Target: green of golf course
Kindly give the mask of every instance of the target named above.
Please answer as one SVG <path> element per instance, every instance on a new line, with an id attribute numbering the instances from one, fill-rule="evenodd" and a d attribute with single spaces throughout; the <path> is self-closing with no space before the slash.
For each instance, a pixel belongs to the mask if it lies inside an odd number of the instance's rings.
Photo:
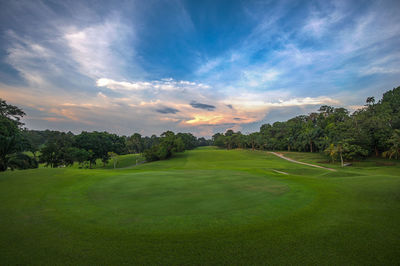
<path id="1" fill-rule="evenodd" d="M 211 147 L 204 147 L 178 154 L 169 160 L 146 163 L 129 168 L 129 155 L 125 159 L 120 169 L 111 169 L 43 168 L 0 173 L 0 265 L 25 265 L 29 264 L 52 265 L 111 265 L 134 264 L 184 265 L 217 264 L 251 265 L 260 264 L 312 264 L 335 265 L 342 264 L 394 265 L 399 263 L 400 253 L 400 163 L 392 163 L 379 159 L 353 163 L 350 167 L 342 168 L 338 165 L 317 163 L 322 160 L 320 154 L 294 153 L 284 153 L 287 157 L 332 168 L 337 171 L 316 168 L 287 161 L 265 151 L 235 150 L 222 150 Z M 138 157 L 132 156 L 132 166 Z"/>

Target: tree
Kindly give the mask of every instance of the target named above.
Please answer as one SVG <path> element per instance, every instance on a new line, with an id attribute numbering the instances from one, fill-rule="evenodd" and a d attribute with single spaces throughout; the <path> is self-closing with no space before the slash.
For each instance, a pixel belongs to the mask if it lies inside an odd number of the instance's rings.
<path id="1" fill-rule="evenodd" d="M 359 157 L 365 157 L 368 153 L 368 151 L 357 145 L 351 144 L 351 140 L 345 140 L 343 141 L 336 144 L 338 145 L 330 144 L 324 151 L 331 159 L 333 163 L 337 157 L 339 157 L 341 162 L 341 165 L 343 168 L 344 164 L 344 160 L 352 160 Z"/>
<path id="2" fill-rule="evenodd" d="M 176 136 L 182 140 L 184 144 L 184 148 L 185 150 L 189 150 L 193 149 L 198 145 L 197 138 L 190 133 L 177 133 Z"/>
<path id="3" fill-rule="evenodd" d="M 141 135 L 139 133 L 135 133 L 127 139 L 127 145 L 129 153 L 139 153 L 143 152 L 143 143 Z"/>
<path id="4" fill-rule="evenodd" d="M 153 145 L 151 148 L 144 150 L 144 154 L 146 161 L 150 161 L 163 160 L 170 158 L 174 153 L 179 152 L 183 152 L 186 148 L 185 142 L 182 138 L 184 133 L 179 134 L 175 135 L 173 131 L 167 131 L 162 133 L 159 139 L 158 144 Z M 193 138 L 190 136 L 186 136 L 187 140 Z"/>
<path id="5" fill-rule="evenodd" d="M 368 151 L 359 146 L 360 145 L 351 144 L 352 141 L 351 140 L 347 140 L 347 142 L 344 142 L 343 145 L 343 150 L 342 154 L 344 159 L 347 160 L 352 160 L 356 158 L 362 158 L 367 156 L 368 155 Z"/>
<path id="6" fill-rule="evenodd" d="M 382 157 L 387 157 L 390 159 L 394 156 L 396 160 L 399 159 L 400 153 L 400 130 L 398 129 L 396 129 L 393 133 L 392 137 L 390 138 L 388 142 L 390 145 L 390 149 L 386 151 L 382 154 L 384 156 Z"/>
<path id="7" fill-rule="evenodd" d="M 33 155 L 36 160 L 38 158 L 37 154 L 42 146 L 46 142 L 46 138 L 43 136 L 42 132 L 38 131 L 24 129 L 22 132 L 23 140 L 23 150 L 32 152 Z"/>
<path id="8" fill-rule="evenodd" d="M 11 155 L 8 162 L 8 166 L 12 169 L 11 170 L 17 169 L 24 170 L 22 169 L 27 169 L 38 168 L 38 163 L 36 159 L 26 154 L 22 153 L 18 153 Z"/>
<path id="9" fill-rule="evenodd" d="M 114 166 L 113 168 L 115 169 L 118 163 L 119 156 L 117 156 L 119 155 L 113 152 L 109 152 L 109 156 L 112 158 L 113 162 L 113 166 Z"/>
<path id="10" fill-rule="evenodd" d="M 22 121 L 21 123 L 20 121 L 22 117 L 26 115 L 24 111 L 18 107 L 13 105 L 7 104 L 6 101 L 0 98 L 0 115 L 1 117 L 5 117 L 12 121 L 16 125 L 19 127 L 23 125 Z"/>
<path id="11" fill-rule="evenodd" d="M 331 113 L 332 114 L 335 108 L 331 106 L 325 105 L 324 105 L 320 107 L 318 111 L 322 113 L 324 117 L 328 117 Z"/>
<path id="12" fill-rule="evenodd" d="M 380 102 L 376 104 L 368 104 L 366 108 L 357 112 L 356 116 L 357 122 L 362 134 L 364 135 L 364 139 L 368 141 L 366 144 L 371 152 L 375 153 L 375 156 L 379 156 L 380 153 L 386 150 L 385 144 L 386 144 L 391 135 L 393 130 L 390 126 L 391 114 L 387 112 Z M 371 97 L 368 96 L 367 103 L 372 103 Z"/>
<path id="13" fill-rule="evenodd" d="M 197 143 L 196 146 L 207 146 L 212 145 L 210 140 L 205 139 L 204 137 L 201 137 L 197 139 Z"/>
<path id="14" fill-rule="evenodd" d="M 73 154 L 74 161 L 78 162 L 81 168 L 85 162 L 89 162 L 93 155 L 92 151 L 87 151 L 83 149 L 81 149 L 74 147 Z"/>
<path id="15" fill-rule="evenodd" d="M 366 106 L 370 106 L 375 104 L 375 98 L 373 97 L 367 97 L 366 102 Z"/>
<path id="16" fill-rule="evenodd" d="M 334 144 L 330 144 L 324 151 L 326 155 L 327 154 L 330 158 L 332 163 L 336 162 L 335 161 L 335 159 L 337 155 L 337 148 Z"/>
<path id="17" fill-rule="evenodd" d="M 334 162 L 336 157 L 339 156 L 341 163 L 342 168 L 344 166 L 343 153 L 344 150 L 343 145 L 344 144 L 340 143 L 336 145 L 332 144 L 328 145 L 330 146 L 324 151 L 331 159 L 333 163 Z"/>
<path id="18" fill-rule="evenodd" d="M 217 133 L 212 136 L 212 140 L 214 145 L 221 148 L 225 147 L 225 137 L 224 135 L 220 133 Z"/>
<path id="19" fill-rule="evenodd" d="M 228 150 L 232 149 L 233 144 L 233 140 L 232 135 L 225 135 L 224 140 L 224 144 L 225 146 Z"/>
<path id="20" fill-rule="evenodd" d="M 255 148 L 259 145 L 261 138 L 259 133 L 258 132 L 254 132 L 254 133 L 249 134 L 247 140 L 253 151 L 255 150 Z"/>
<path id="21" fill-rule="evenodd" d="M 337 152 L 339 155 L 341 161 L 341 165 L 342 167 L 344 166 L 343 155 L 343 144 L 341 143 L 339 143 L 336 147 Z"/>
<path id="22" fill-rule="evenodd" d="M 12 154 L 20 150 L 19 144 L 21 139 L 20 132 L 16 124 L 9 119 L 5 117 L 0 116 L 0 171 L 4 171 L 7 170 L 10 157 Z"/>
<path id="23" fill-rule="evenodd" d="M 109 154 L 110 150 L 115 152 L 119 145 L 115 145 L 116 141 L 116 135 L 105 132 L 99 132 L 95 131 L 93 132 L 83 132 L 75 137 L 75 144 L 78 148 L 86 150 L 90 154 L 90 158 L 88 159 L 89 163 L 89 167 L 92 168 L 92 164 L 96 164 L 96 160 L 100 159 L 105 166 L 110 158 Z"/>
<path id="24" fill-rule="evenodd" d="M 74 139 L 74 135 L 70 132 L 66 133 L 62 132 L 53 131 L 49 137 L 46 143 L 41 150 L 40 161 L 48 166 L 53 167 L 51 168 L 62 166 L 68 166 L 73 164 L 74 160 L 73 154 L 74 152 L 73 145 Z"/>
<path id="25" fill-rule="evenodd" d="M 19 121 L 25 114 L 21 109 L 15 106 L 7 104 L 4 100 L 0 99 L 0 171 L 4 171 L 7 170 L 9 161 L 11 155 L 21 150 L 22 148 L 21 142 L 22 138 L 20 128 L 24 124 Z"/>
<path id="26" fill-rule="evenodd" d="M 314 140 L 316 135 L 316 131 L 311 121 L 310 121 L 306 124 L 304 124 L 301 135 L 302 136 L 304 145 L 308 145 L 309 147 L 309 151 L 312 152 L 313 152 Z"/>
<path id="27" fill-rule="evenodd" d="M 234 133 L 234 131 L 230 129 L 225 132 L 225 136 L 232 136 Z"/>

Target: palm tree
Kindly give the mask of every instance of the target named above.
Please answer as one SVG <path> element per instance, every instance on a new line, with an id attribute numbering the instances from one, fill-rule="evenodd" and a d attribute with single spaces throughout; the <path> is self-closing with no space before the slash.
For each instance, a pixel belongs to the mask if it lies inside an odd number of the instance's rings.
<path id="1" fill-rule="evenodd" d="M 343 145 L 342 143 L 339 143 L 336 148 L 338 153 L 339 153 L 341 161 L 341 167 L 344 167 L 344 163 L 342 154 L 344 150 Z"/>
<path id="2" fill-rule="evenodd" d="M 328 148 L 323 151 L 330 156 L 332 160 L 332 162 L 334 162 L 334 158 L 338 153 L 341 161 L 341 166 L 344 167 L 343 155 L 344 149 L 345 151 L 343 143 L 339 142 L 336 146 L 334 144 L 330 144 Z"/>
<path id="3" fill-rule="evenodd" d="M 333 143 L 329 145 L 324 151 L 327 155 L 329 155 L 332 161 L 332 163 L 334 163 L 336 154 L 337 154 L 337 149 L 336 147 Z"/>

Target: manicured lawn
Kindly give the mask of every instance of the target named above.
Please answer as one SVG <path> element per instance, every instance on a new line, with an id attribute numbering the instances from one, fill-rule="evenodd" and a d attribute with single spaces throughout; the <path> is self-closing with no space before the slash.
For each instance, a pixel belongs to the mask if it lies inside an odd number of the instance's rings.
<path id="1" fill-rule="evenodd" d="M 243 265 L 262 264 L 350 264 L 391 265 L 398 264 L 400 255 L 400 164 L 385 166 L 382 160 L 361 162 L 345 168 L 335 166 L 337 173 L 292 163 L 265 152 L 237 150 L 227 151 L 208 147 L 179 154 L 171 160 L 147 163 L 128 169 L 86 169 L 68 168 L 56 169 L 42 168 L 31 170 L 0 173 L 0 264 L 69 264 L 112 265 L 131 264 L 239 264 Z M 297 153 L 285 153 L 288 157 L 313 163 L 325 160 L 320 155 Z M 135 164 L 136 158 L 127 156 L 126 164 L 121 162 L 120 167 Z M 279 174 L 273 170 L 284 171 L 290 175 Z"/>

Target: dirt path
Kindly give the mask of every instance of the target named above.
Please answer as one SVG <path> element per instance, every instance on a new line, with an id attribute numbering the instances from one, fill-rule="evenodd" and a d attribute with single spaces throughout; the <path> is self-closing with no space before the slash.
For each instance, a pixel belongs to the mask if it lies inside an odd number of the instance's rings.
<path id="1" fill-rule="evenodd" d="M 268 152 L 270 153 L 281 158 L 291 162 L 305 165 L 318 168 L 325 169 L 331 171 L 338 171 L 335 169 L 329 168 L 321 166 L 308 163 L 306 163 L 298 161 L 295 160 L 284 156 L 284 155 L 274 152 Z"/>
<path id="2" fill-rule="evenodd" d="M 288 175 L 290 175 L 288 173 L 281 171 L 280 171 L 273 169 L 273 171 L 281 174 Z"/>

